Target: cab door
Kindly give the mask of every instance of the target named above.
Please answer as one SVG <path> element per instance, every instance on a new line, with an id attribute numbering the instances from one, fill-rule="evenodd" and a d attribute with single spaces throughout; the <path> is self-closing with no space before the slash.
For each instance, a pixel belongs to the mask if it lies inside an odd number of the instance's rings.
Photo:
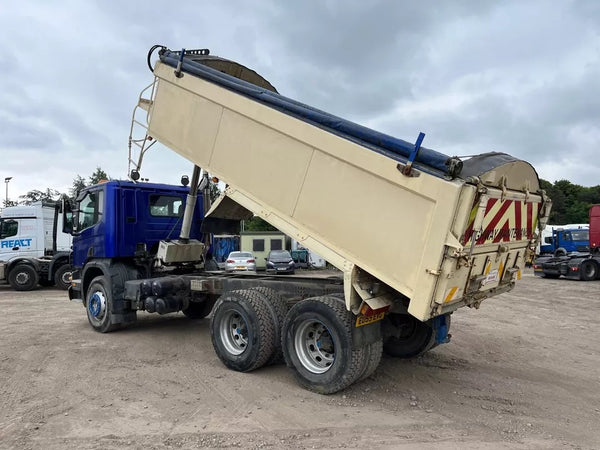
<path id="1" fill-rule="evenodd" d="M 6 218 L 0 219 L 0 260 L 9 261 L 18 257 L 36 257 L 41 256 L 38 251 L 38 243 L 36 237 L 36 217 L 16 217 L 14 218 Z"/>
<path id="2" fill-rule="evenodd" d="M 77 208 L 74 212 L 73 229 L 73 263 L 75 267 L 82 267 L 88 259 L 101 257 L 105 257 L 104 222 L 103 218 L 105 203 L 105 191 L 101 188 L 84 191 L 77 200 Z"/>

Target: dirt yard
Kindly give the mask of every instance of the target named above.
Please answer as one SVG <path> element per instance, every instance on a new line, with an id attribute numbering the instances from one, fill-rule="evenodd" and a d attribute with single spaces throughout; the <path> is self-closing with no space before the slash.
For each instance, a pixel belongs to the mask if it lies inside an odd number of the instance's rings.
<path id="1" fill-rule="evenodd" d="M 271 366 L 246 375 L 226 370 L 213 352 L 206 319 L 193 322 L 180 314 L 163 317 L 140 312 L 137 325 L 111 334 L 99 334 L 89 327 L 82 304 L 69 302 L 64 291 L 46 289 L 25 293 L 16 292 L 0 286 L 0 448 L 30 449 L 217 448 L 391 448 L 472 449 L 600 448 L 600 354 L 596 346 L 600 340 L 600 282 L 537 279 L 528 273 L 513 292 L 484 302 L 480 311 L 463 309 L 453 315 L 451 342 L 411 361 L 384 358 L 374 376 L 340 393 L 326 397 L 300 389 L 285 366 Z"/>

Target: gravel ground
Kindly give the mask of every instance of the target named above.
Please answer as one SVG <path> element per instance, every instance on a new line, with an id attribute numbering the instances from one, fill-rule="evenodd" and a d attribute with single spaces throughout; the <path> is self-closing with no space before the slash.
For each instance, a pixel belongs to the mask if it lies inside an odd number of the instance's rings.
<path id="1" fill-rule="evenodd" d="M 395 448 L 467 449 L 596 448 L 600 447 L 600 355 L 592 343 L 600 341 L 600 282 L 538 279 L 527 273 L 514 291 L 484 302 L 479 311 L 464 308 L 453 315 L 451 342 L 410 361 L 385 358 L 373 376 L 336 395 L 322 396 L 299 388 L 289 370 L 280 364 L 246 374 L 226 370 L 212 350 L 207 319 L 192 322 L 181 314 L 160 317 L 140 312 L 137 325 L 109 334 L 98 334 L 89 327 L 82 304 L 67 301 L 66 292 L 50 288 L 29 292 L 15 292 L 6 286 L 0 286 L 0 448 L 22 449 L 223 448 Z"/>

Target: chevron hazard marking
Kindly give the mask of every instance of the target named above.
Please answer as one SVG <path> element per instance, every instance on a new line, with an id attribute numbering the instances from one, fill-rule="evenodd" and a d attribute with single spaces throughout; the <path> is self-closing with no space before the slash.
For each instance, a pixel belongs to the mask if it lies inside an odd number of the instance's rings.
<path id="1" fill-rule="evenodd" d="M 475 232 L 476 245 L 504 242 L 518 241 L 526 239 L 532 239 L 537 220 L 540 204 L 526 203 L 519 200 L 506 200 L 502 201 L 496 198 L 490 198 L 487 203 L 482 226 L 482 230 Z M 473 227 L 477 206 L 475 206 L 471 213 L 468 227 L 463 237 L 463 243 L 465 244 L 471 240 L 474 232 Z"/>

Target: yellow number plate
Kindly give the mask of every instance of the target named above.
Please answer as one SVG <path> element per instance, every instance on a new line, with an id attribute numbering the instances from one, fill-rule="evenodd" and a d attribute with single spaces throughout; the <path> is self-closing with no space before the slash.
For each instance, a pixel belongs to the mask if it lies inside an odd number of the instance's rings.
<path id="1" fill-rule="evenodd" d="M 355 326 L 358 327 L 370 324 L 378 321 L 383 319 L 385 315 L 385 311 L 373 315 L 367 316 L 360 315 L 358 316 L 357 317 Z"/>

